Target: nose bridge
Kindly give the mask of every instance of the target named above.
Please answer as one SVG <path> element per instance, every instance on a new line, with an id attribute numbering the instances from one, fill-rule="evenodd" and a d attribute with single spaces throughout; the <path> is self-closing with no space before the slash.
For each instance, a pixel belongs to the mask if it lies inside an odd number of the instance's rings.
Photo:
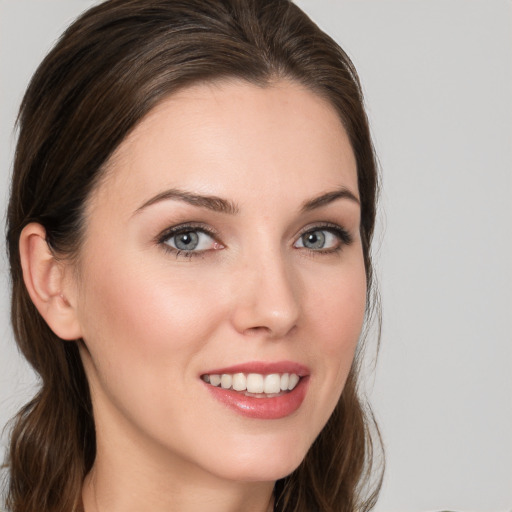
<path id="1" fill-rule="evenodd" d="M 268 246 L 247 252 L 241 265 L 241 270 L 238 281 L 235 285 L 239 287 L 240 292 L 237 298 L 233 319 L 237 330 L 247 334 L 263 332 L 272 337 L 277 338 L 285 336 L 297 323 L 300 311 L 300 298 L 298 282 L 291 263 L 279 246 Z"/>

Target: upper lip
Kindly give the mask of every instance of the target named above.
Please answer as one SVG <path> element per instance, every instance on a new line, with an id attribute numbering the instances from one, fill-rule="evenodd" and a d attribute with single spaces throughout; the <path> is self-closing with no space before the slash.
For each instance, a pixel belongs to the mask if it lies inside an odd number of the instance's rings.
<path id="1" fill-rule="evenodd" d="M 280 373 L 293 373 L 301 377 L 309 375 L 310 371 L 305 365 L 291 361 L 253 361 L 232 365 L 232 366 L 213 369 L 202 373 L 201 375 L 224 374 L 247 373 L 267 374 Z"/>

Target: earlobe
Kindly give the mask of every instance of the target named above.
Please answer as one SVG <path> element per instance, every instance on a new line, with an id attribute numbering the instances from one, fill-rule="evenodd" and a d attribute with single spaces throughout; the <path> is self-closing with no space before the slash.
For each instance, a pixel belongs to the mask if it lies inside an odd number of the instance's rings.
<path id="1" fill-rule="evenodd" d="M 65 263 L 56 259 L 47 242 L 45 228 L 39 223 L 29 223 L 22 231 L 19 242 L 19 249 L 24 281 L 31 299 L 41 315 L 55 334 L 64 340 L 73 340 L 81 338 L 81 330 L 71 295 L 72 291 L 67 278 L 70 270 Z"/>

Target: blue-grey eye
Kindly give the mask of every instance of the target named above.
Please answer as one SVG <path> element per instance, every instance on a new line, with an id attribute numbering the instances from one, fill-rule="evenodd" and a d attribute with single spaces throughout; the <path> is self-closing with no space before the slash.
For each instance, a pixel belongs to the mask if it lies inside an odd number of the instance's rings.
<path id="1" fill-rule="evenodd" d="M 306 233 L 301 237 L 303 246 L 310 249 L 320 249 L 324 248 L 325 242 L 326 237 L 323 231 L 318 230 L 316 231 Z"/>
<path id="2" fill-rule="evenodd" d="M 199 237 L 197 232 L 189 231 L 191 232 L 186 232 L 178 234 L 173 237 L 176 248 L 180 250 L 193 250 L 197 248 L 199 241 Z"/>
<path id="3" fill-rule="evenodd" d="M 312 250 L 332 249 L 339 245 L 340 245 L 340 237 L 329 230 L 325 229 L 318 229 L 314 230 L 308 231 L 302 235 L 293 246 L 297 248 L 306 248 Z"/>
<path id="4" fill-rule="evenodd" d="M 180 232 L 169 237 L 165 242 L 168 245 L 179 251 L 201 251 L 211 249 L 215 243 L 212 237 L 203 231 L 197 230 L 189 230 Z"/>

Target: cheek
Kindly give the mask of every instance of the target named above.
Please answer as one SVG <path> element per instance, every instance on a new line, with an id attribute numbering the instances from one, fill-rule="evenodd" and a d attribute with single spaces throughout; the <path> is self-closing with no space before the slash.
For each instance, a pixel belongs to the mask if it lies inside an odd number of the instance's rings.
<path id="1" fill-rule="evenodd" d="M 331 275 L 324 280 L 323 285 L 310 307 L 314 312 L 317 327 L 325 332 L 325 336 L 319 338 L 325 340 L 326 348 L 336 351 L 339 347 L 351 341 L 356 342 L 361 331 L 366 305 L 366 279 L 363 265 L 355 265 L 348 268 L 343 268 L 338 275 Z"/>
<path id="2" fill-rule="evenodd" d="M 197 352 L 207 340 L 207 336 L 215 327 L 221 305 L 210 296 L 214 293 L 200 284 L 202 280 L 191 272 L 181 272 L 174 270 L 156 269 L 144 262 L 127 259 L 119 261 L 115 267 L 104 265 L 99 261 L 88 269 L 86 286 L 81 309 L 84 338 L 89 349 L 100 365 L 102 357 L 117 362 L 124 361 L 124 366 L 116 363 L 115 367 L 137 369 L 165 367 Z"/>
<path id="3" fill-rule="evenodd" d="M 350 369 L 363 324 L 366 305 L 366 278 L 364 266 L 362 259 L 354 258 L 350 265 L 340 266 L 339 272 L 328 275 L 322 281 L 322 285 L 316 294 L 310 294 L 310 299 L 306 309 L 311 320 L 310 324 L 313 330 L 311 335 L 312 341 L 308 347 L 311 356 L 321 359 L 324 375 L 328 375 L 332 389 L 336 390 L 335 394 L 341 393 L 346 378 Z"/>
<path id="4" fill-rule="evenodd" d="M 190 409 L 194 402 L 186 399 L 191 383 L 197 381 L 197 363 L 212 334 L 218 327 L 224 305 L 213 297 L 214 290 L 201 285 L 202 277 L 200 273 L 184 269 L 180 272 L 161 265 L 143 264 L 140 259 L 120 258 L 116 267 L 98 264 L 88 270 L 82 310 L 83 314 L 84 340 L 89 352 L 84 361 L 94 401 L 97 421 L 103 425 L 112 425 L 111 418 L 119 418 L 118 414 L 131 425 L 146 431 L 166 444 L 170 443 L 168 428 L 170 419 L 183 416 L 194 417 L 194 411 Z M 174 429 L 178 430 L 181 424 L 175 424 Z"/>

